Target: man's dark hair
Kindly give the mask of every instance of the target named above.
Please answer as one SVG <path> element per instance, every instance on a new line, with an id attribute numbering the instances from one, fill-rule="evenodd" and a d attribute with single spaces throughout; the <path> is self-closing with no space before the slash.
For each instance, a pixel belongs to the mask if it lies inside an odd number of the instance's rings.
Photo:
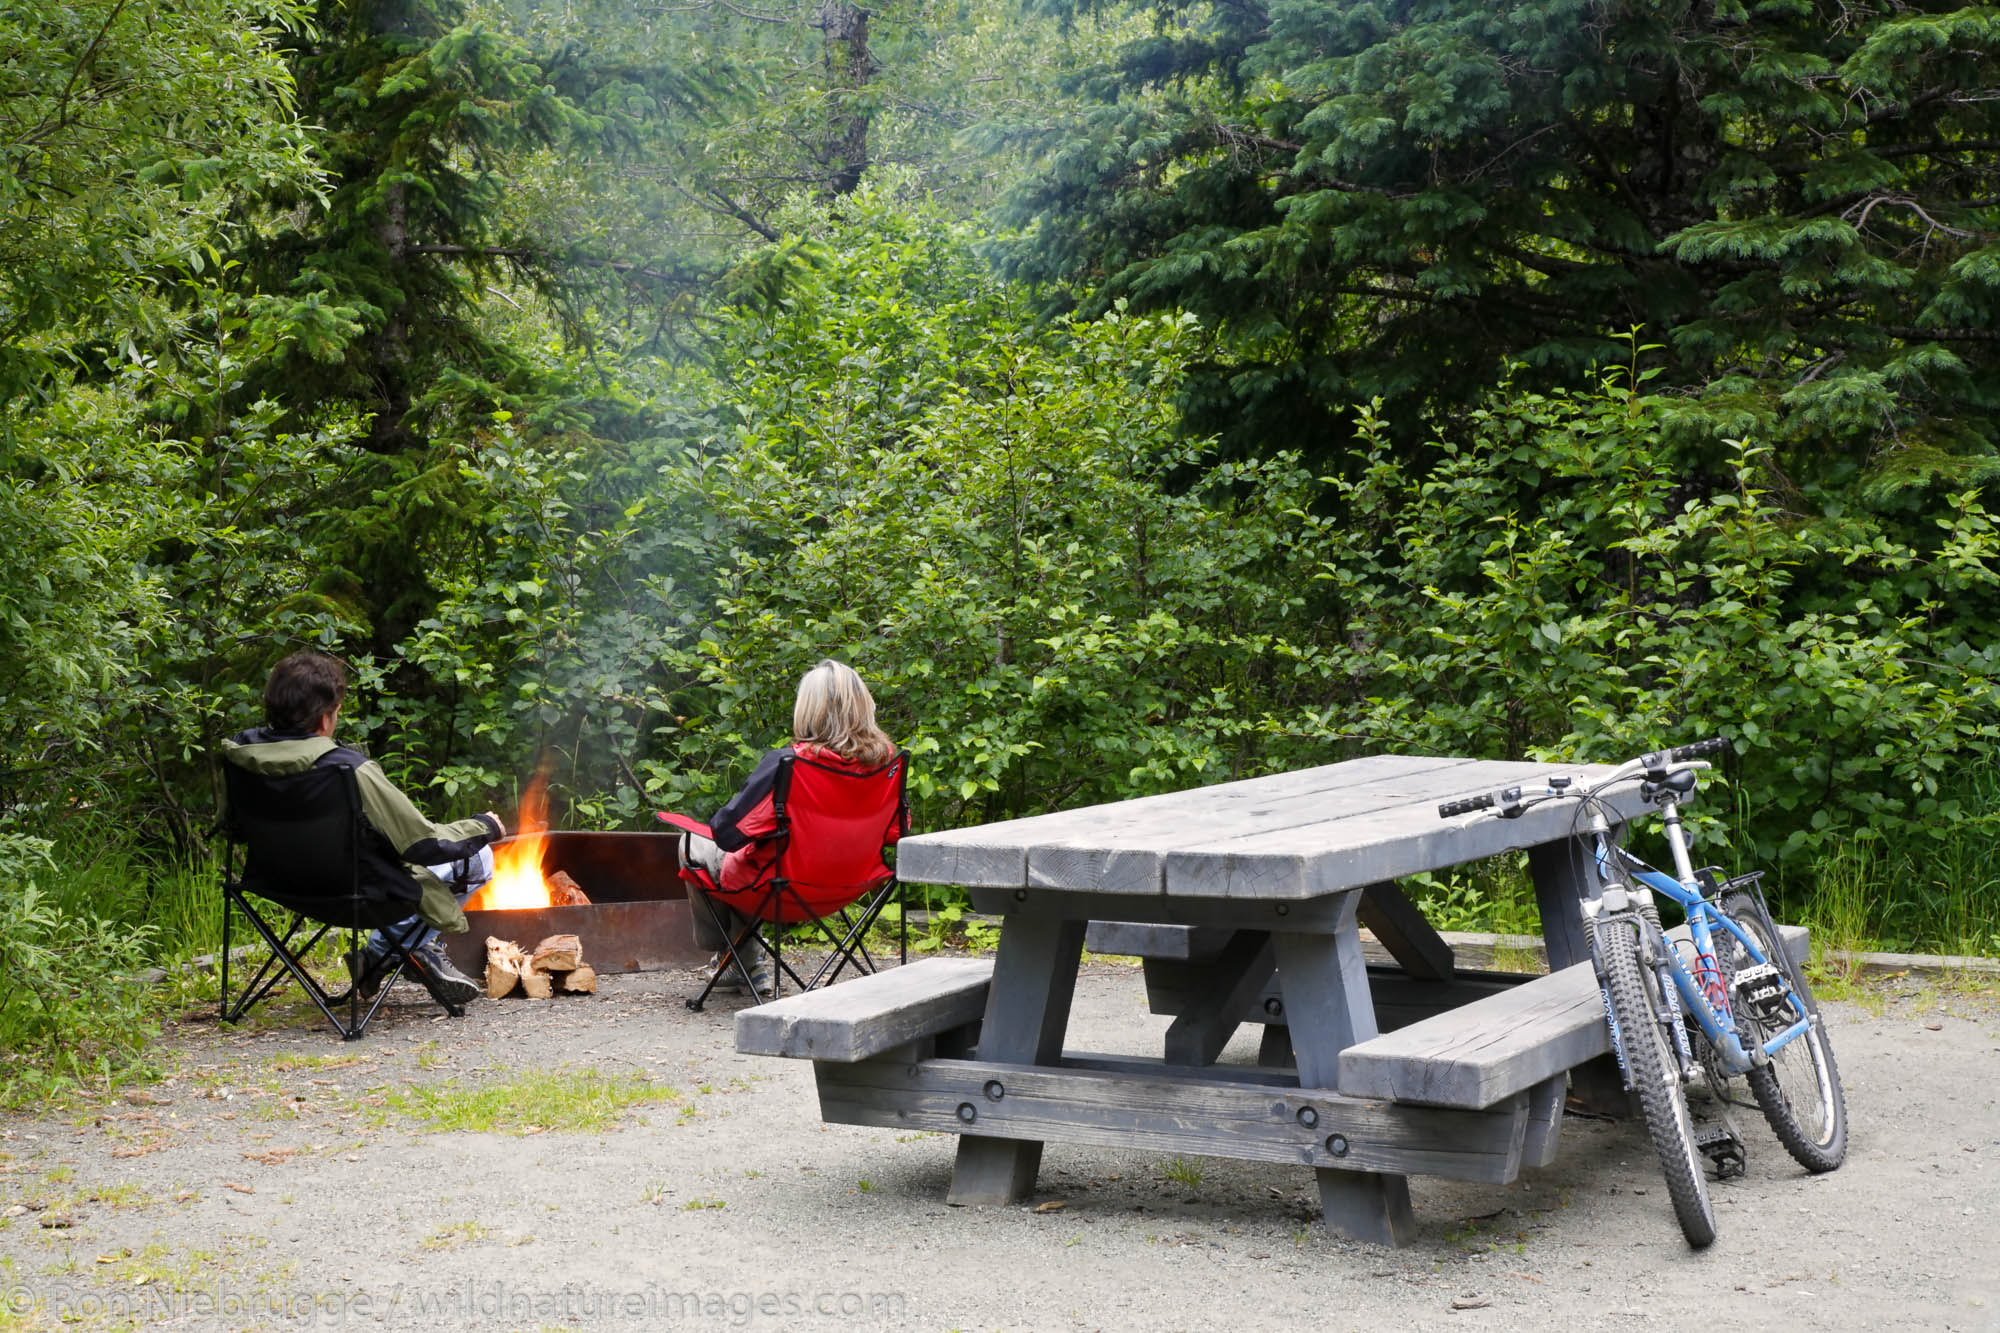
<path id="1" fill-rule="evenodd" d="M 273 668 L 264 692 L 267 726 L 285 735 L 310 732 L 322 716 L 343 703 L 346 686 L 346 671 L 341 661 L 319 653 L 303 650 L 287 656 Z"/>

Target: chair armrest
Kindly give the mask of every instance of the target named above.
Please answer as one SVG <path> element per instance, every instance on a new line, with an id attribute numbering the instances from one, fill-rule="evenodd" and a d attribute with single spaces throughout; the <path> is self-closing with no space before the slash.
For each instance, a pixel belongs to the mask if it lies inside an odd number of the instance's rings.
<path id="1" fill-rule="evenodd" d="M 661 811 L 656 813 L 656 817 L 663 822 L 712 840 L 713 836 L 710 826 L 685 815 L 669 812 Z"/>

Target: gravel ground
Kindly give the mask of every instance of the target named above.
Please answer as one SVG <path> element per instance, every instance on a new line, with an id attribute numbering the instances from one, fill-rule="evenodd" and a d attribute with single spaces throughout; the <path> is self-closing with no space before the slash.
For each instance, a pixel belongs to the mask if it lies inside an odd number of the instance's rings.
<path id="1" fill-rule="evenodd" d="M 607 977 L 598 996 L 480 1003 L 460 1022 L 413 1003 L 392 1004 L 365 1041 L 343 1046 L 297 1004 L 275 1003 L 255 1031 L 219 1031 L 207 1016 L 175 1026 L 161 1042 L 170 1078 L 112 1100 L 0 1120 L 0 1327 L 385 1327 L 713 1329 L 1205 1329 L 1249 1323 L 1259 1328 L 1633 1329 L 1686 1316 L 1693 1300 L 1742 1322 L 1797 1328 L 2000 1329 L 2000 998 L 1893 978 L 1827 1009 L 1850 1103 L 1851 1149 L 1842 1171 L 1808 1178 L 1755 1120 L 1748 1177 L 1715 1185 L 1722 1238 L 1699 1255 L 1684 1246 L 1637 1123 L 1568 1116 L 1558 1163 L 1503 1188 L 1413 1179 L 1418 1239 L 1393 1252 L 1328 1236 L 1305 1170 L 1049 1145 L 1034 1200 L 1016 1208 L 948 1209 L 951 1138 L 820 1124 L 809 1064 L 736 1055 L 729 1001 L 690 1014 L 685 973 Z M 1157 1052 L 1165 1021 L 1146 1014 L 1137 969 L 1093 963 L 1081 979 L 1070 1042 L 1089 1049 Z M 553 1084 L 501 1098 L 496 1129 L 439 1130 L 410 1110 L 414 1093 L 442 1099 L 539 1070 L 563 1071 Z M 576 1132 L 564 1094 L 594 1074 L 612 1089 L 651 1085 L 657 1095 L 599 1132 Z M 1224 1060 L 1255 1056 L 1242 1036 Z"/>

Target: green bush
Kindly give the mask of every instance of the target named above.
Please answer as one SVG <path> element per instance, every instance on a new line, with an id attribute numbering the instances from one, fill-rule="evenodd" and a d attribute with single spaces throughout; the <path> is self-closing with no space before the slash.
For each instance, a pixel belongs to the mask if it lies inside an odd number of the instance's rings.
<path id="1" fill-rule="evenodd" d="M 1317 485 L 1292 454 L 1232 463 L 1180 432 L 1174 392 L 1203 339 L 1190 319 L 1122 317 L 1039 326 L 1022 300 L 973 262 L 970 232 L 885 200 L 855 200 L 821 262 L 791 275 L 779 300 L 740 312 L 718 359 L 738 424 L 698 477 L 703 509 L 721 522 L 718 603 L 698 645 L 699 685 L 642 771 L 661 802 L 705 810 L 741 777 L 755 754 L 786 735 L 796 677 L 822 655 L 848 658 L 872 684 L 887 730 L 911 748 L 919 824 L 933 828 L 1200 784 L 1272 763 L 1266 718 L 1318 688 L 1296 635 L 1310 632 L 1311 556 L 1301 515 Z"/>
<path id="2" fill-rule="evenodd" d="M 1730 837 L 1740 858 L 1779 866 L 1803 885 L 1816 861 L 1857 836 L 1913 850 L 1993 808 L 1966 800 L 1967 777 L 1990 763 L 2000 717 L 2000 647 L 1987 630 L 2000 606 L 2000 541 L 1978 492 L 1935 493 L 1913 520 L 1897 506 L 1866 514 L 1800 495 L 1756 444 L 1690 430 L 1688 399 L 1639 393 L 1616 372 L 1587 394 L 1495 394 L 1486 407 L 1435 440 L 1436 462 L 1421 472 L 1395 454 L 1371 413 L 1360 419 L 1366 465 L 1335 483 L 1342 513 L 1323 522 L 1324 576 L 1337 589 L 1345 610 L 1349 686 L 1320 719 L 1329 735 L 1366 734 L 1384 748 L 1612 762 L 1660 744 L 1722 733 L 1738 748 L 1726 770 L 1742 801 L 1703 802 L 1709 832 Z"/>

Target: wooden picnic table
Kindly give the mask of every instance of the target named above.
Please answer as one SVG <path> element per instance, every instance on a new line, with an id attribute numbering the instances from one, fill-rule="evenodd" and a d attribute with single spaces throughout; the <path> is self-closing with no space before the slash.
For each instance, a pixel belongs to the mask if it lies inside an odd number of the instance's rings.
<path id="1" fill-rule="evenodd" d="M 1413 1234 L 1407 1174 L 1503 1181 L 1552 1157 L 1566 1069 L 1608 1048 L 1576 905 L 1590 850 L 1575 834 L 1576 802 L 1544 803 L 1515 818 L 1439 819 L 1440 801 L 1566 771 L 1585 784 L 1609 768 L 1381 755 L 1279 775 L 904 839 L 897 860 L 904 881 L 968 886 L 975 909 L 1004 917 L 988 985 L 983 964 L 938 960 L 742 1012 L 737 1029 L 739 1049 L 815 1058 L 824 1119 L 959 1132 L 951 1203 L 1016 1203 L 1032 1191 L 1045 1139 L 1308 1165 L 1315 1169 L 1328 1226 L 1357 1238 L 1397 1245 Z M 1510 997 L 1458 977 L 1451 950 L 1394 881 L 1526 848 L 1548 946 L 1551 995 Z M 1089 923 L 1208 935 L 1158 1060 L 1065 1051 L 1064 1036 Z M 1496 1004 L 1480 1031 L 1444 1033 L 1453 1060 L 1377 1051 L 1377 1011 L 1359 929 L 1365 925 L 1399 964 L 1405 990 L 1431 997 L 1426 1012 L 1450 1015 Z M 1252 1066 L 1213 1064 L 1245 1016 L 1279 1011 L 1273 975 L 1282 982 L 1283 1055 Z M 1635 785 L 1610 794 L 1616 819 L 1641 810 Z M 1562 1032 L 1536 1047 L 1537 1022 L 1559 1008 Z M 1343 1051 L 1350 1053 L 1349 1080 L 1371 1089 L 1358 1095 L 1341 1088 Z M 1490 1050 L 1505 1046 L 1498 1082 Z"/>

